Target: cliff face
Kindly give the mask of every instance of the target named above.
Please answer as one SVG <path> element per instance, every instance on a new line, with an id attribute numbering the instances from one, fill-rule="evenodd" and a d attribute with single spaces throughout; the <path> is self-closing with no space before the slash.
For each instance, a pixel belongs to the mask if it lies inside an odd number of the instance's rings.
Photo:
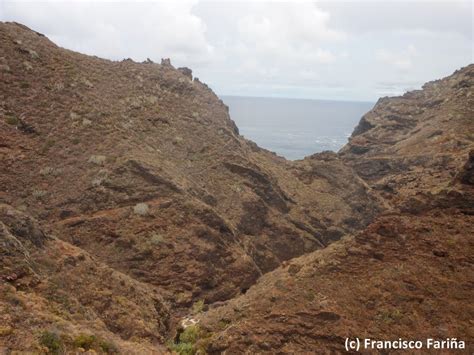
<path id="1" fill-rule="evenodd" d="M 474 79 L 474 69 L 472 64 L 458 71 L 446 78 L 425 84 L 422 90 L 409 92 L 400 97 L 380 99 L 372 110 L 363 117 L 353 133 L 348 143 L 339 153 L 343 161 L 350 166 L 377 191 L 394 206 L 429 195 L 437 193 L 448 188 L 456 174 L 465 163 L 474 139 L 474 98 L 472 86 Z"/>
<path id="2" fill-rule="evenodd" d="M 174 69 L 169 61 L 137 63 L 130 60 L 114 62 L 79 54 L 57 47 L 45 37 L 18 24 L 0 23 L 0 204 L 1 247 L 0 274 L 2 281 L 0 348 L 31 351 L 47 345 L 42 335 L 57 336 L 61 349 L 87 348 L 81 333 L 97 336 L 88 346 L 102 352 L 113 346 L 124 353 L 163 352 L 165 339 L 172 337 L 178 321 L 189 312 L 195 302 L 201 300 L 215 308 L 198 316 L 207 334 L 200 347 L 212 351 L 303 351 L 304 345 L 336 348 L 347 329 L 360 330 L 378 310 L 373 304 L 389 305 L 386 313 L 406 306 L 387 296 L 405 285 L 401 279 L 382 292 L 379 284 L 406 264 L 407 283 L 425 291 L 413 298 L 404 291 L 399 295 L 418 313 L 414 320 L 400 326 L 405 330 L 429 316 L 432 308 L 451 298 L 430 296 L 445 286 L 456 287 L 459 296 L 449 309 L 452 324 L 471 293 L 466 286 L 472 279 L 470 255 L 472 228 L 472 147 L 472 65 L 419 91 L 399 98 L 383 99 L 361 121 L 348 145 L 338 153 L 320 153 L 295 162 L 287 161 L 241 137 L 223 102 L 187 68 Z M 432 285 L 425 278 L 413 279 L 418 266 L 434 273 Z M 357 317 L 366 308 L 374 307 L 357 327 Z M 428 304 L 413 305 L 416 297 L 426 297 Z M 452 280 L 443 279 L 447 269 L 454 268 Z M 448 330 L 462 332 L 467 322 Z M 375 329 L 382 334 L 390 324 Z M 451 230 L 452 239 L 441 236 Z M 375 275 L 365 285 L 366 275 Z"/>

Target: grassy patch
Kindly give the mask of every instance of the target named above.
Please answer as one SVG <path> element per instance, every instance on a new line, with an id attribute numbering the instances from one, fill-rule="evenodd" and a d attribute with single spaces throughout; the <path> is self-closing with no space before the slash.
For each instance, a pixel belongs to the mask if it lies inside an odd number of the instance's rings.
<path id="1" fill-rule="evenodd" d="M 24 301 L 13 293 L 9 293 L 5 295 L 5 300 L 12 305 L 16 307 L 26 308 Z"/>
<path id="2" fill-rule="evenodd" d="M 157 233 L 153 233 L 149 239 L 150 244 L 156 246 L 160 244 L 164 241 L 164 237 L 161 235 Z"/>
<path id="3" fill-rule="evenodd" d="M 230 324 L 232 322 L 228 319 L 223 319 L 219 320 L 219 321 L 217 325 L 218 329 L 222 330 L 226 329 Z"/>
<path id="4" fill-rule="evenodd" d="M 379 312 L 376 316 L 376 319 L 383 322 L 388 324 L 395 323 L 399 322 L 403 317 L 403 314 L 397 309 L 393 310 L 383 310 Z"/>
<path id="5" fill-rule="evenodd" d="M 118 347 L 117 349 L 116 345 L 111 342 L 104 340 L 100 340 L 99 338 L 98 343 L 99 349 L 108 354 L 118 354 L 119 352 Z"/>
<path id="6" fill-rule="evenodd" d="M 36 199 L 40 199 L 44 198 L 47 194 L 47 192 L 43 190 L 35 190 L 32 192 L 32 196 Z"/>
<path id="7" fill-rule="evenodd" d="M 10 335 L 13 333 L 13 328 L 12 328 L 9 326 L 0 326 L 0 337 L 2 337 Z"/>
<path id="8" fill-rule="evenodd" d="M 203 300 L 199 300 L 195 302 L 192 307 L 192 313 L 194 314 L 198 314 L 203 312 L 204 310 L 205 305 Z"/>
<path id="9" fill-rule="evenodd" d="M 139 203 L 135 205 L 133 209 L 134 213 L 141 216 L 147 216 L 149 213 L 149 208 L 147 204 L 145 203 Z"/>
<path id="10" fill-rule="evenodd" d="M 76 348 L 82 348 L 86 350 L 89 350 L 93 348 L 97 341 L 97 338 L 93 335 L 80 334 L 74 339 L 73 344 Z"/>
<path id="11" fill-rule="evenodd" d="M 79 334 L 73 339 L 63 334 L 62 335 L 51 331 L 43 331 L 39 337 L 39 344 L 43 347 L 47 349 L 49 354 L 58 354 L 75 353 L 75 351 L 71 352 L 71 350 L 82 349 L 82 351 L 90 351 L 94 353 L 119 354 L 117 346 L 113 343 L 91 334 Z"/>

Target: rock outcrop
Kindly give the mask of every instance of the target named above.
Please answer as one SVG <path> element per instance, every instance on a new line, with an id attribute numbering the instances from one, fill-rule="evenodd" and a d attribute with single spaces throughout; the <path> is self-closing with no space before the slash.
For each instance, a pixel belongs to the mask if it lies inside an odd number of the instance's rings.
<path id="1" fill-rule="evenodd" d="M 448 189 L 453 176 L 465 163 L 473 144 L 474 120 L 474 69 L 471 65 L 458 71 L 446 78 L 425 84 L 422 90 L 411 91 L 400 97 L 380 99 L 372 110 L 363 117 L 353 133 L 348 144 L 338 153 L 344 162 L 355 169 L 358 174 L 395 206 L 417 194 L 435 194 L 441 189 Z"/>

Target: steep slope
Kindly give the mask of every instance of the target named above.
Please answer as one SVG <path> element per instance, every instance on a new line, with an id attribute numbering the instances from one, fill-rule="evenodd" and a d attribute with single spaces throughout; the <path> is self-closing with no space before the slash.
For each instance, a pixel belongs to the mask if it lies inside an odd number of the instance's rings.
<path id="1" fill-rule="evenodd" d="M 474 120 L 473 109 L 474 65 L 470 65 L 447 78 L 425 85 L 423 90 L 399 97 L 382 99 L 361 121 L 348 144 L 339 154 L 345 163 L 354 167 L 364 179 L 387 199 L 392 208 L 382 213 L 362 232 L 348 236 L 326 248 L 295 259 L 263 277 L 245 294 L 199 316 L 201 338 L 195 346 L 206 347 L 210 353 L 304 353 L 308 352 L 331 353 L 345 351 L 345 337 L 380 340 L 416 340 L 456 338 L 466 343 L 465 353 L 472 353 L 474 308 L 472 302 L 474 295 L 474 179 Z M 425 354 L 434 352 L 424 347 Z"/>
<path id="2" fill-rule="evenodd" d="M 51 256 L 50 268 L 56 268 L 62 284 L 53 294 L 60 298 L 64 288 L 68 299 L 91 283 L 96 269 L 85 275 L 64 271 L 61 253 L 86 255 L 97 268 L 106 268 L 105 274 L 97 274 L 100 280 L 115 272 L 144 289 L 136 294 L 106 294 L 94 288 L 88 296 L 124 313 L 109 315 L 102 307 L 93 310 L 105 325 L 96 330 L 121 340 L 150 338 L 151 344 L 162 344 L 177 317 L 186 312 L 198 299 L 210 303 L 226 300 L 246 291 L 261 275 L 274 269 L 286 260 L 323 247 L 347 234 L 364 228 L 384 208 L 384 204 L 359 177 L 334 154 L 317 154 L 300 162 L 289 162 L 241 137 L 223 102 L 187 68 L 175 69 L 169 61 L 136 63 L 130 60 L 114 62 L 80 54 L 57 47 L 42 35 L 16 23 L 0 23 L 0 202 L 36 221 L 47 235 L 56 236 L 46 253 Z M 150 291 L 164 299 L 163 313 L 150 311 L 151 320 L 134 312 L 140 305 L 119 304 L 122 297 L 133 300 Z M 36 328 L 10 321 L 12 332 L 0 340 L 10 348 L 20 347 L 20 335 L 36 334 Z M 5 269 L 1 275 L 9 290 L 17 290 L 26 274 L 10 280 L 11 265 L 3 258 L 0 263 Z M 43 299 L 43 291 L 32 285 L 25 297 Z M 87 328 L 79 316 L 67 322 L 79 329 Z M 31 245 L 27 252 L 32 255 L 45 253 L 40 246 Z M 144 312 L 153 302 L 144 295 Z M 116 280 L 112 277 L 104 287 L 113 289 Z M 120 319 L 119 323 L 107 324 L 110 317 Z M 52 312 L 46 300 L 44 313 Z M 83 286 L 76 288 L 69 282 L 76 282 Z M 6 316 L 16 310 L 8 307 Z M 24 346 L 33 346 L 33 339 Z"/>
<path id="3" fill-rule="evenodd" d="M 474 275 L 473 243 L 474 225 L 472 215 L 440 209 L 435 209 L 418 216 L 393 214 L 380 217 L 363 232 L 335 243 L 327 248 L 292 260 L 289 264 L 263 276 L 246 294 L 230 301 L 225 306 L 211 310 L 199 317 L 201 327 L 207 331 L 203 337 L 209 353 L 225 352 L 230 354 L 251 353 L 324 353 L 345 352 L 345 337 L 380 340 L 417 340 L 454 338 L 467 342 L 467 353 L 472 353 L 474 308 L 472 304 Z"/>
<path id="4" fill-rule="evenodd" d="M 340 151 L 340 155 L 345 163 L 353 167 L 357 173 L 394 205 L 400 204 L 409 200 L 413 203 L 424 196 L 436 193 L 447 188 L 455 174 L 465 162 L 467 156 L 473 147 L 474 139 L 474 95 L 473 91 L 474 65 L 471 64 L 446 78 L 425 84 L 422 90 L 411 91 L 400 97 L 380 99 L 372 110 L 363 117 L 353 133 L 347 145 Z"/>
<path id="5" fill-rule="evenodd" d="M 0 273 L 1 277 L 0 292 L 0 351 L 8 353 L 7 348 L 22 351 L 40 351 L 45 347 L 49 351 L 91 347 L 101 352 L 114 353 L 119 349 L 127 353 L 159 353 L 166 350 L 161 345 L 167 335 L 170 317 L 169 310 L 160 295 L 152 288 L 108 267 L 83 250 L 45 234 L 35 220 L 5 204 L 0 204 Z"/>
<path id="6" fill-rule="evenodd" d="M 365 226 L 382 207 L 365 183 L 335 157 L 328 159 L 315 157 L 303 164 L 288 162 L 244 139 L 229 116 L 227 108 L 207 86 L 192 76 L 188 68 L 174 69 L 166 59 L 162 64 L 138 63 L 128 60 L 113 62 L 60 49 L 43 36 L 15 23 L 2 23 L 0 27 L 2 67 L 0 119 L 1 165 L 0 184 L 4 187 L 0 199 L 37 217 L 45 227 L 65 240 L 90 252 L 108 265 L 137 279 L 160 287 L 168 300 L 180 305 L 190 305 L 194 300 L 203 298 L 210 302 L 226 299 L 246 289 L 262 274 L 275 268 L 283 261 L 319 248 L 343 235 Z M 320 165 L 332 175 L 330 179 L 314 172 Z"/>

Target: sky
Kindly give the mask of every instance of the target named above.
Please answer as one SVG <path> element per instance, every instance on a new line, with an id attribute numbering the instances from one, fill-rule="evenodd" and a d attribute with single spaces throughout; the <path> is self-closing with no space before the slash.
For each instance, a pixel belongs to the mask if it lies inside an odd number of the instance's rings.
<path id="1" fill-rule="evenodd" d="M 60 46 L 83 53 L 115 60 L 126 58 L 142 61 L 148 58 L 156 62 L 169 57 L 174 67 L 187 66 L 219 95 L 283 97 L 336 100 L 373 101 L 382 96 L 398 95 L 408 90 L 417 89 L 425 82 L 443 77 L 474 61 L 473 26 L 474 11 L 472 0 L 389 0 L 251 1 L 201 0 L 145 1 L 46 1 L 0 0 L 0 21 L 16 21 L 44 34 Z"/>

